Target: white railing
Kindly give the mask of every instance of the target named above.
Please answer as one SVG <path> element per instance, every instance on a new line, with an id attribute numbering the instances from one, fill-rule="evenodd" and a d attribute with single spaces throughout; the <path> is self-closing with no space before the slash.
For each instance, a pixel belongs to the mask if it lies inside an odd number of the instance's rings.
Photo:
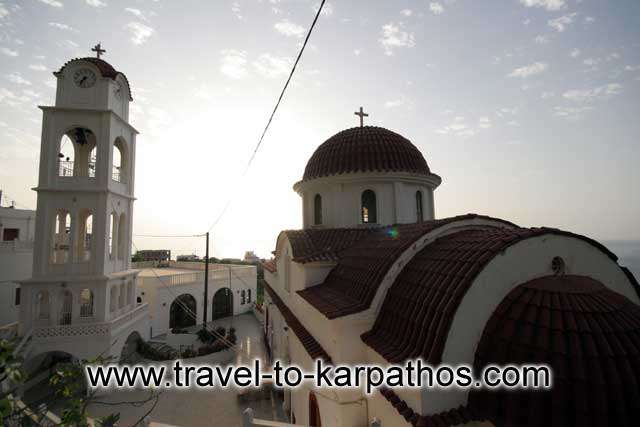
<path id="1" fill-rule="evenodd" d="M 153 275 L 149 276 L 139 277 L 142 285 L 156 283 L 160 280 L 164 286 L 174 286 L 195 283 L 202 283 L 204 280 L 204 271 L 198 271 L 191 273 L 180 273 L 168 275 L 164 275 L 159 272 L 157 276 Z M 239 279 L 245 279 L 252 280 L 256 278 L 256 271 L 254 267 L 250 266 L 248 268 L 240 267 L 232 267 L 231 274 L 228 269 L 221 269 L 209 271 L 209 280 L 228 281 L 230 276 L 232 280 Z"/>
<path id="2" fill-rule="evenodd" d="M 0 251 L 22 251 L 33 250 L 34 246 L 34 242 L 32 241 L 10 240 L 12 241 L 0 241 Z"/>
<path id="3" fill-rule="evenodd" d="M 110 335 L 125 324 L 134 319 L 144 314 L 148 311 L 148 304 L 145 303 L 138 306 L 133 310 L 109 322 L 96 323 L 76 324 L 53 326 L 43 326 L 35 327 L 33 331 L 33 337 L 36 339 L 47 339 L 61 337 L 107 336 Z"/>
<path id="4" fill-rule="evenodd" d="M 254 418 L 253 410 L 251 408 L 247 408 L 243 413 L 243 420 L 242 427 L 307 427 L 306 425 L 294 424 L 283 422 L 259 419 Z M 382 422 L 375 417 L 368 425 L 371 427 L 382 427 Z"/>

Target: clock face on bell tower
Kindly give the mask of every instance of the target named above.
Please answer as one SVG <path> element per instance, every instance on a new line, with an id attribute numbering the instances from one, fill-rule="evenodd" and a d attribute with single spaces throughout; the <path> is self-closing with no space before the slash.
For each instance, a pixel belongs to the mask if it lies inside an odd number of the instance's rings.
<path id="1" fill-rule="evenodd" d="M 76 85 L 81 88 L 89 88 L 93 86 L 96 82 L 96 75 L 91 69 L 87 68 L 80 68 L 74 72 L 73 76 L 73 80 Z"/>

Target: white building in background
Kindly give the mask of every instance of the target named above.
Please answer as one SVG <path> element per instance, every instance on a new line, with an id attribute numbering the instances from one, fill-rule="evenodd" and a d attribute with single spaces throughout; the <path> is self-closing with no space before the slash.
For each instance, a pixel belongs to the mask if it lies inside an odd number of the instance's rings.
<path id="1" fill-rule="evenodd" d="M 0 207 L 0 326 L 9 324 L 18 320 L 19 311 L 21 300 L 19 281 L 27 279 L 31 276 L 33 257 L 33 251 L 35 227 L 35 211 Z"/>
<path id="2" fill-rule="evenodd" d="M 165 333 L 174 328 L 179 329 L 197 324 L 202 324 L 205 306 L 204 293 L 204 262 L 177 262 L 171 261 L 169 268 L 144 268 L 138 276 L 137 301 L 148 304 L 151 317 L 151 336 L 154 337 Z M 252 265 L 209 264 L 209 272 L 207 310 L 207 323 L 230 316 L 250 312 L 255 303 L 257 280 L 257 267 Z"/>
<path id="3" fill-rule="evenodd" d="M 126 343 L 139 336 L 146 339 L 149 331 L 147 306 L 136 302 L 137 272 L 130 267 L 131 230 L 134 196 L 136 130 L 128 123 L 131 92 L 126 76 L 100 58 L 82 58 L 69 61 L 56 73 L 57 87 L 55 106 L 42 107 L 43 118 L 38 187 L 34 188 L 38 194 L 32 274 L 31 278 L 21 281 L 20 332 L 29 346 L 22 351 L 26 358 L 37 358 L 52 352 L 62 352 L 76 358 L 92 358 L 100 354 L 119 358 Z"/>
<path id="4" fill-rule="evenodd" d="M 442 180 L 430 170 L 420 151 L 407 138 L 381 127 L 363 126 L 342 131 L 321 144 L 306 165 L 303 179 L 293 186 L 302 199 L 303 229 L 282 231 L 276 241 L 275 258 L 265 263 L 265 335 L 273 357 L 312 372 L 316 358 L 338 365 L 399 364 L 418 357 L 433 365 L 473 365 L 476 373 L 489 364 L 549 363 L 554 371 L 554 391 L 517 394 L 482 390 L 396 388 L 377 390 L 369 396 L 358 389 L 317 389 L 308 385 L 285 391 L 285 405 L 295 424 L 328 427 L 366 426 L 377 420 L 383 427 L 436 426 L 495 426 L 602 425 L 636 425 L 640 418 L 637 345 L 640 334 L 640 287 L 628 270 L 617 263 L 617 256 L 590 238 L 550 228 L 523 228 L 504 220 L 473 214 L 435 220 L 433 192 Z M 607 404 L 606 396 L 616 396 L 615 404 Z"/>

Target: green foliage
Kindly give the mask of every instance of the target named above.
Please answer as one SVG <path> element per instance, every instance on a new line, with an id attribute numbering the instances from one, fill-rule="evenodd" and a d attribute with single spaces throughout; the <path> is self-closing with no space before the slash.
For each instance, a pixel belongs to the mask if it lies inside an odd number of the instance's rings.
<path id="1" fill-rule="evenodd" d="M 94 398 L 92 393 L 87 394 L 84 370 L 85 363 L 60 363 L 54 366 L 48 382 L 54 392 L 53 396 L 58 406 L 64 408 L 61 414 L 59 427 L 86 427 L 90 426 L 87 408 Z M 23 376 L 20 370 L 21 361 L 14 356 L 15 343 L 0 339 L 0 382 L 4 382 L 6 387 L 0 395 L 0 417 L 3 421 L 3 425 L 40 426 L 51 425 L 51 421 L 45 417 L 37 416 L 28 408 L 23 405 L 19 405 L 15 397 L 24 380 Z M 98 427 L 115 427 L 121 417 L 117 412 L 102 418 L 94 419 L 94 425 Z M 107 363 L 105 359 L 97 358 L 90 363 L 93 364 Z"/>

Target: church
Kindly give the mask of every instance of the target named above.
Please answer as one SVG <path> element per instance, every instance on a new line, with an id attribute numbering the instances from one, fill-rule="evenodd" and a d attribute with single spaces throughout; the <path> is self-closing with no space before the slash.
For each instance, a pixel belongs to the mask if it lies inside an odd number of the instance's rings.
<path id="1" fill-rule="evenodd" d="M 307 162 L 302 179 L 293 186 L 302 203 L 302 230 L 283 230 L 277 237 L 273 259 L 265 263 L 265 340 L 273 358 L 312 371 L 316 358 L 335 364 L 374 364 L 382 366 L 419 358 L 431 364 L 472 365 L 478 373 L 486 364 L 546 363 L 553 369 L 553 388 L 548 391 L 507 391 L 381 388 L 369 396 L 358 390 L 315 389 L 307 386 L 285 391 L 285 406 L 295 424 L 324 427 L 381 425 L 386 427 L 425 426 L 633 426 L 640 417 L 640 287 L 629 270 L 618 264 L 616 255 L 592 238 L 553 228 L 524 228 L 507 220 L 476 214 L 436 219 L 434 192 L 443 180 L 433 172 L 422 153 L 404 136 L 381 127 L 364 126 L 360 109 L 360 126 L 338 132 L 319 146 Z"/>

